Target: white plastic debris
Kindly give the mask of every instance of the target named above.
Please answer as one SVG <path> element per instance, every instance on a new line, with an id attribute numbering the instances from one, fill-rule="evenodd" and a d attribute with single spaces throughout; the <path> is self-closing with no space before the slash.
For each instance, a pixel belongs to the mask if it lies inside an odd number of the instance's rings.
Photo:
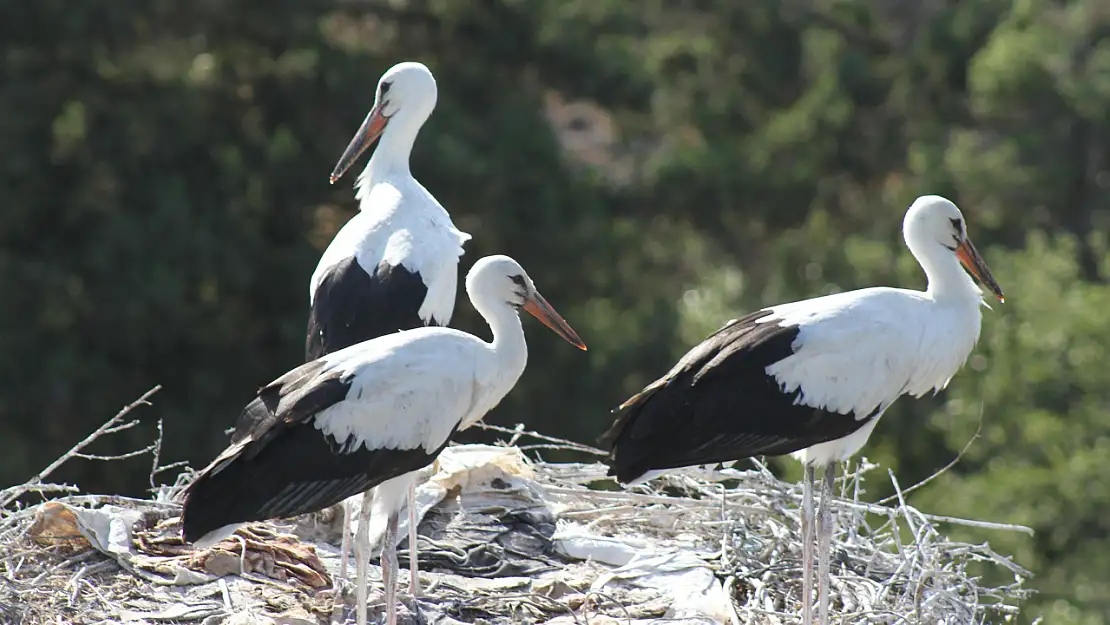
<path id="1" fill-rule="evenodd" d="M 629 563 L 609 573 L 604 573 L 593 582 L 592 589 L 598 590 L 612 583 L 626 583 L 634 586 L 650 588 L 664 593 L 672 599 L 672 607 L 667 616 L 673 618 L 710 618 L 717 622 L 738 625 L 739 621 L 731 602 L 722 585 L 706 562 L 688 552 L 671 552 L 645 551 L 640 553 Z"/>
<path id="2" fill-rule="evenodd" d="M 641 541 L 596 535 L 576 524 L 561 521 L 553 538 L 556 550 L 563 555 L 576 560 L 595 561 L 614 566 L 624 566 L 634 559 L 645 547 L 645 543 Z"/>
<path id="3" fill-rule="evenodd" d="M 658 591 L 668 596 L 672 602 L 672 608 L 666 616 L 673 618 L 709 618 L 722 623 L 738 623 L 738 618 L 722 585 L 706 562 L 690 552 L 657 549 L 640 540 L 594 535 L 584 528 L 568 523 L 560 523 L 559 530 L 554 537 L 558 551 L 570 558 L 600 562 L 621 568 L 603 573 L 591 584 L 591 589 L 597 591 L 610 584 L 622 583 Z"/>
<path id="4" fill-rule="evenodd" d="M 105 506 L 97 509 L 79 508 L 69 508 L 75 513 L 81 533 L 89 540 L 93 547 L 117 559 L 129 560 L 134 553 L 132 546 L 132 527 L 142 516 L 140 512 L 114 506 Z"/>

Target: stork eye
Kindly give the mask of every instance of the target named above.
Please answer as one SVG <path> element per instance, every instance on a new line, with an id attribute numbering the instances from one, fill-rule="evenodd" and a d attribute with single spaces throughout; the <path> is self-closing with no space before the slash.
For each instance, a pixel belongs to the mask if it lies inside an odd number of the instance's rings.
<path id="1" fill-rule="evenodd" d="M 383 82 L 380 86 L 380 93 L 383 97 L 388 93 L 391 87 L 391 82 Z"/>
<path id="2" fill-rule="evenodd" d="M 958 234 L 963 234 L 963 223 L 961 219 L 957 218 L 953 218 L 949 220 Z"/>
<path id="3" fill-rule="evenodd" d="M 525 281 L 522 275 L 516 274 L 518 275 L 509 276 L 510 280 L 520 287 L 525 287 Z"/>

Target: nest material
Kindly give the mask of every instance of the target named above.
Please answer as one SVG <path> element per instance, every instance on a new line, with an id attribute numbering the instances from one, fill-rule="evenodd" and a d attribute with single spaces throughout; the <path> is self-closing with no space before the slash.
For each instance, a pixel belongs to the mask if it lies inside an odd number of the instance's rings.
<path id="1" fill-rule="evenodd" d="M 445 468 L 430 481 L 442 498 L 424 513 L 421 528 L 425 593 L 420 603 L 421 623 L 635 623 L 673 617 L 683 622 L 793 623 L 798 619 L 800 594 L 800 486 L 781 482 L 759 465 L 752 471 L 687 468 L 631 490 L 614 490 L 601 464 L 561 464 L 525 461 L 518 448 L 499 448 L 517 461 L 486 463 L 467 477 L 438 480 Z M 338 566 L 336 508 L 288 522 L 255 524 L 201 554 L 180 543 L 175 497 L 188 477 L 148 501 L 106 496 L 70 496 L 24 508 L 0 509 L 0 622 L 7 623 L 283 623 L 305 625 L 351 614 L 349 609 L 334 612 L 332 583 Z M 1029 573 L 987 546 L 952 542 L 940 531 L 943 523 L 988 524 L 926 515 L 901 501 L 885 506 L 858 502 L 863 475 L 874 466 L 865 465 L 838 481 L 831 589 L 833 621 L 857 623 L 987 623 L 1015 618 Z M 991 568 L 1012 574 L 1012 583 L 988 586 L 980 575 Z M 511 494 L 511 506 L 490 498 L 502 491 Z M 676 587 L 703 584 L 684 599 Z M 93 510 L 103 522 L 102 530 L 90 529 Z M 444 451 L 448 454 L 484 446 L 457 446 Z M 522 514 L 521 493 L 533 497 Z M 410 612 L 402 611 L 402 622 L 418 622 Z M 380 591 L 380 578 L 371 573 L 372 586 Z M 998 525 L 997 530 L 1025 529 Z"/>
<path id="2" fill-rule="evenodd" d="M 995 525 L 928 515 L 902 503 L 891 507 L 862 503 L 852 495 L 860 492 L 863 473 L 876 467 L 863 462 L 856 472 L 838 481 L 841 490 L 835 500 L 836 530 L 832 540 L 831 602 L 833 622 L 868 623 L 991 623 L 1016 616 L 1019 602 L 1029 594 L 1023 583 L 1032 575 L 1009 559 L 994 552 L 987 544 L 975 545 L 949 540 L 941 531 L 940 522 L 988 526 Z M 650 494 L 601 492 L 582 495 L 582 510 L 564 512 L 561 516 L 593 521 L 596 527 L 618 533 L 636 533 L 656 540 L 682 534 L 707 546 L 715 541 L 714 566 L 732 599 L 741 623 L 793 623 L 799 618 L 801 566 L 800 486 L 779 481 L 766 471 L 716 471 L 689 468 L 650 483 L 656 488 Z M 980 573 L 991 568 L 1012 574 L 1012 583 L 993 587 L 985 585 Z M 552 465 L 546 470 L 565 479 L 568 466 Z M 1028 531 L 1018 526 L 996 525 L 994 529 Z"/>

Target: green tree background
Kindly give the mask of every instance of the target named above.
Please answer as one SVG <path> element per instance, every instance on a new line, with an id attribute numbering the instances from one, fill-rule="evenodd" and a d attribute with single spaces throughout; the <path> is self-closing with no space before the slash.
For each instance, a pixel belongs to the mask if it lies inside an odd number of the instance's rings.
<path id="1" fill-rule="evenodd" d="M 154 383 L 163 385 L 141 431 L 105 444 L 106 453 L 148 443 L 157 417 L 165 420 L 167 460 L 205 464 L 226 441 L 222 434 L 257 387 L 300 362 L 307 305 L 307 282 L 322 250 L 356 207 L 349 178 L 329 187 L 326 176 L 369 106 L 379 74 L 398 60 L 422 60 L 437 74 L 441 99 L 412 156 L 414 172 L 474 237 L 459 272 L 487 253 L 506 253 L 519 259 L 591 347 L 585 355 L 532 328 L 531 364 L 517 388 L 487 419 L 590 442 L 609 424 L 608 409 L 661 373 L 690 345 L 729 318 L 763 305 L 876 284 L 922 287 L 924 277 L 900 241 L 901 214 L 917 194 L 938 193 L 956 200 L 1009 298 L 985 315 L 981 345 L 946 393 L 899 404 L 882 421 L 865 453 L 911 483 L 948 463 L 977 431 L 981 434 L 958 465 L 912 498 L 934 512 L 1031 525 L 1037 537 L 960 530 L 968 540 L 988 541 L 1037 573 L 1024 621 L 1072 624 L 1110 623 L 1110 418 L 1110 286 L 1110 37 L 1110 4 L 1102 0 L 749 0 L 459 0 L 201 0 L 191 1 L 0 2 L 0 484 L 21 482 Z M 117 463 L 73 462 L 57 476 L 94 491 L 142 494 L 148 460 Z M 454 325 L 484 335 L 487 331 L 461 295 Z M 886 496 L 890 486 L 876 482 L 867 497 Z M 782 461 L 784 476 L 797 478 L 798 466 Z"/>

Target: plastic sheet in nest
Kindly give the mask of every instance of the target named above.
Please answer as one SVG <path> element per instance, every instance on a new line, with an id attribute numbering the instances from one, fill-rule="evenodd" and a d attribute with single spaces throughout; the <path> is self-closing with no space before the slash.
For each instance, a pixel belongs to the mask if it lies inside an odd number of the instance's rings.
<path id="1" fill-rule="evenodd" d="M 439 570 L 469 577 L 530 577 L 565 566 L 554 555 L 552 538 L 556 529 L 556 516 L 531 478 L 531 469 L 514 450 L 493 447 L 475 446 L 457 449 L 435 465 L 436 474 L 421 487 L 418 498 L 422 519 L 419 526 L 421 566 L 429 570 Z M 407 566 L 408 548 L 407 529 L 398 533 L 404 550 L 403 564 Z M 380 535 L 376 534 L 371 539 L 377 544 L 380 540 Z M 426 503 L 439 499 L 430 509 Z"/>

